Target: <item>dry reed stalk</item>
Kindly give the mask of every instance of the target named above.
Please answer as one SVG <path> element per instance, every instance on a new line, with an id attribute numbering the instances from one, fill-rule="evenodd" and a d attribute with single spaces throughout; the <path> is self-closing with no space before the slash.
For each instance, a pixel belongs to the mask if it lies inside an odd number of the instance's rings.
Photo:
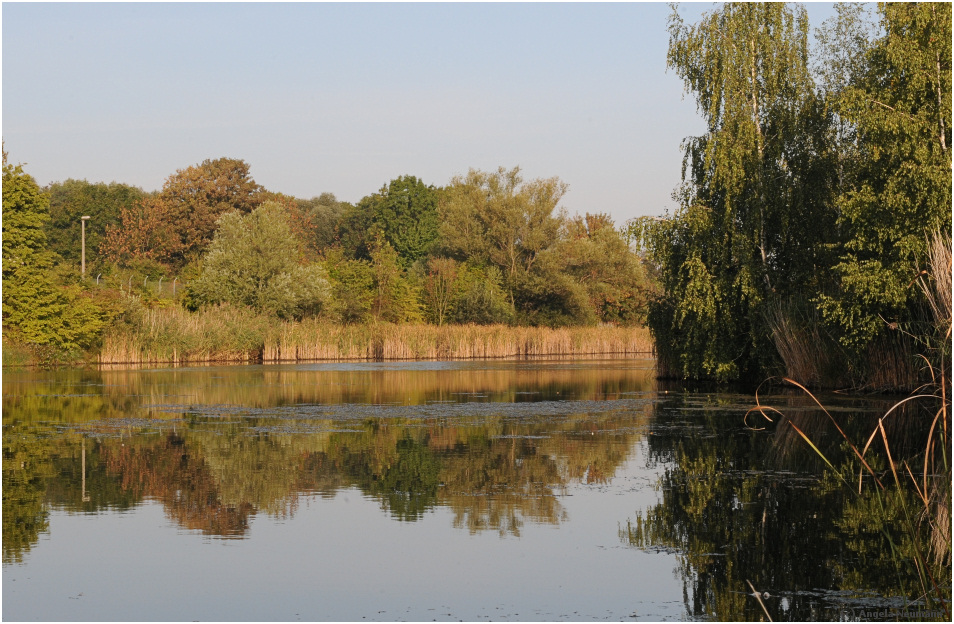
<path id="1" fill-rule="evenodd" d="M 772 340 L 785 367 L 786 376 L 796 380 L 807 386 L 839 385 L 850 384 L 849 380 L 837 372 L 837 352 L 832 340 L 826 339 L 821 332 L 818 319 L 813 315 L 799 323 L 794 317 L 798 309 L 798 304 L 778 301 L 769 306 L 764 315 L 771 333 Z"/>
<path id="2" fill-rule="evenodd" d="M 925 295 L 937 321 L 942 324 L 946 323 L 946 331 L 942 331 L 942 335 L 950 337 L 952 313 L 952 250 L 950 237 L 943 233 L 938 232 L 934 237 L 929 247 L 928 254 L 929 263 L 932 279 L 929 286 L 922 278 L 920 285 Z"/>
<path id="3" fill-rule="evenodd" d="M 895 331 L 877 339 L 869 346 L 867 354 L 868 364 L 868 374 L 865 386 L 870 389 L 877 390 L 894 390 L 903 389 L 910 390 L 916 388 L 919 384 L 919 368 L 915 346 L 911 337 L 904 333 Z"/>
<path id="4" fill-rule="evenodd" d="M 651 354 L 653 345 L 645 328 L 590 327 L 586 328 L 553 328 L 467 325 L 457 326 L 405 325 L 379 324 L 363 326 L 334 325 L 319 319 L 279 322 L 246 310 L 222 306 L 193 313 L 177 308 L 147 310 L 137 326 L 116 329 L 105 336 L 99 359 L 100 364 L 159 362 L 192 363 L 215 361 L 251 362 L 260 361 L 269 363 L 326 360 L 428 360 L 558 356 Z"/>

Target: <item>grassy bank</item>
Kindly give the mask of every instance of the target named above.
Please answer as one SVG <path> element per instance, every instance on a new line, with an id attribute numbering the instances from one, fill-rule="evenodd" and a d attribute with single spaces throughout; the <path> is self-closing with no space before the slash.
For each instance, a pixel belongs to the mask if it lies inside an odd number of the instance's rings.
<path id="1" fill-rule="evenodd" d="M 225 306 L 194 313 L 177 308 L 146 310 L 138 323 L 117 327 L 106 333 L 98 360 L 100 364 L 236 362 L 278 363 L 323 360 L 431 360 L 487 358 L 520 358 L 542 356 L 631 355 L 652 353 L 652 344 L 646 328 L 621 328 L 610 326 L 562 328 L 461 325 L 396 325 L 384 323 L 369 325 L 336 325 L 315 318 L 299 322 L 283 322 L 245 310 Z"/>

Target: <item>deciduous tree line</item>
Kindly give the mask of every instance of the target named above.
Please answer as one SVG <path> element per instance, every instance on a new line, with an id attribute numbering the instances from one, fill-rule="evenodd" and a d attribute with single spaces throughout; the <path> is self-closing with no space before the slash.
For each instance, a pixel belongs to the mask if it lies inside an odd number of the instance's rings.
<path id="1" fill-rule="evenodd" d="M 946 334 L 926 312 L 923 288 L 950 278 L 950 270 L 928 266 L 932 238 L 940 235 L 949 252 L 951 224 L 951 4 L 927 3 L 879 4 L 877 24 L 865 5 L 836 4 L 837 14 L 818 29 L 811 47 L 807 15 L 802 7 L 771 3 L 729 4 L 704 14 L 697 24 L 685 24 L 675 5 L 669 21 L 670 42 L 667 66 L 682 79 L 708 126 L 704 135 L 686 138 L 683 183 L 676 193 L 681 208 L 661 220 L 633 223 L 633 232 L 644 241 L 663 293 L 650 303 L 649 323 L 655 337 L 661 370 L 673 376 L 725 380 L 762 378 L 779 366 L 780 353 L 789 374 L 809 383 L 865 383 L 881 368 L 894 366 L 885 353 L 912 339 L 931 349 L 941 366 L 950 358 L 949 303 Z M 930 334 L 939 344 L 923 344 Z"/>
<path id="2" fill-rule="evenodd" d="M 631 325 L 644 319 L 647 284 L 640 260 L 606 214 L 569 217 L 559 204 L 568 187 L 558 179 L 523 181 L 518 168 L 468 172 L 441 189 L 408 175 L 395 179 L 352 206 L 328 193 L 306 200 L 267 191 L 253 180 L 247 162 L 223 157 L 188 167 L 170 176 L 160 191 L 150 194 L 132 186 L 69 180 L 41 189 L 20 167 L 4 164 L 4 329 L 9 338 L 70 349 L 94 347 L 95 337 L 107 324 L 132 318 L 128 293 L 93 287 L 77 275 L 80 254 L 79 217 L 90 215 L 86 243 L 88 275 L 114 277 L 132 272 L 155 279 L 177 277 L 187 284 L 177 304 L 194 309 L 221 304 L 247 306 L 287 320 L 317 315 L 339 323 L 393 322 L 546 324 L 552 326 L 606 322 Z M 59 309 L 88 312 L 68 342 L 62 313 L 41 302 L 33 284 L 47 284 L 60 299 Z"/>

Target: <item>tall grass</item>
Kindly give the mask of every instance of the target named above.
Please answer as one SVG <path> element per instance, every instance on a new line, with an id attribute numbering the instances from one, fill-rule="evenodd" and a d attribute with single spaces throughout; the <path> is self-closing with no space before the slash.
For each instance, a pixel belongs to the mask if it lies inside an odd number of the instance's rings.
<path id="1" fill-rule="evenodd" d="M 830 383 L 840 385 L 846 383 L 844 359 L 836 342 L 822 330 L 817 310 L 806 301 L 776 301 L 766 306 L 765 319 L 771 331 L 772 339 L 783 362 L 786 376 L 796 380 L 807 386 L 816 387 Z"/>
<path id="2" fill-rule="evenodd" d="M 461 325 L 398 325 L 383 323 L 368 325 L 336 325 L 317 318 L 298 322 L 282 321 L 244 309 L 221 306 L 194 313 L 177 308 L 147 310 L 138 322 L 118 327 L 107 333 L 99 359 L 100 364 L 141 363 L 257 362 L 270 363 L 328 360 L 425 360 L 534 357 L 539 356 L 632 355 L 652 353 L 652 345 L 646 328 L 621 328 L 610 326 L 562 328 Z"/>
<path id="3" fill-rule="evenodd" d="M 267 337 L 274 332 L 274 321 L 265 316 L 252 313 L 246 310 L 223 305 L 195 314 L 178 307 L 144 309 L 139 319 L 118 326 L 105 333 L 98 361 L 103 364 L 128 363 L 241 362 L 257 361 L 261 359 L 262 346 Z"/>

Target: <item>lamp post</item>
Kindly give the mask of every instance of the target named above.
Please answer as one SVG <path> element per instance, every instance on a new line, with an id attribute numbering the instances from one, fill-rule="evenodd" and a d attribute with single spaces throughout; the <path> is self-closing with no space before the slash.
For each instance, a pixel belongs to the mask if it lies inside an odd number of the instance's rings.
<path id="1" fill-rule="evenodd" d="M 89 215 L 81 217 L 81 262 L 81 274 L 84 279 L 85 277 L 85 269 L 86 265 L 85 252 L 85 227 L 86 221 L 90 219 Z"/>

